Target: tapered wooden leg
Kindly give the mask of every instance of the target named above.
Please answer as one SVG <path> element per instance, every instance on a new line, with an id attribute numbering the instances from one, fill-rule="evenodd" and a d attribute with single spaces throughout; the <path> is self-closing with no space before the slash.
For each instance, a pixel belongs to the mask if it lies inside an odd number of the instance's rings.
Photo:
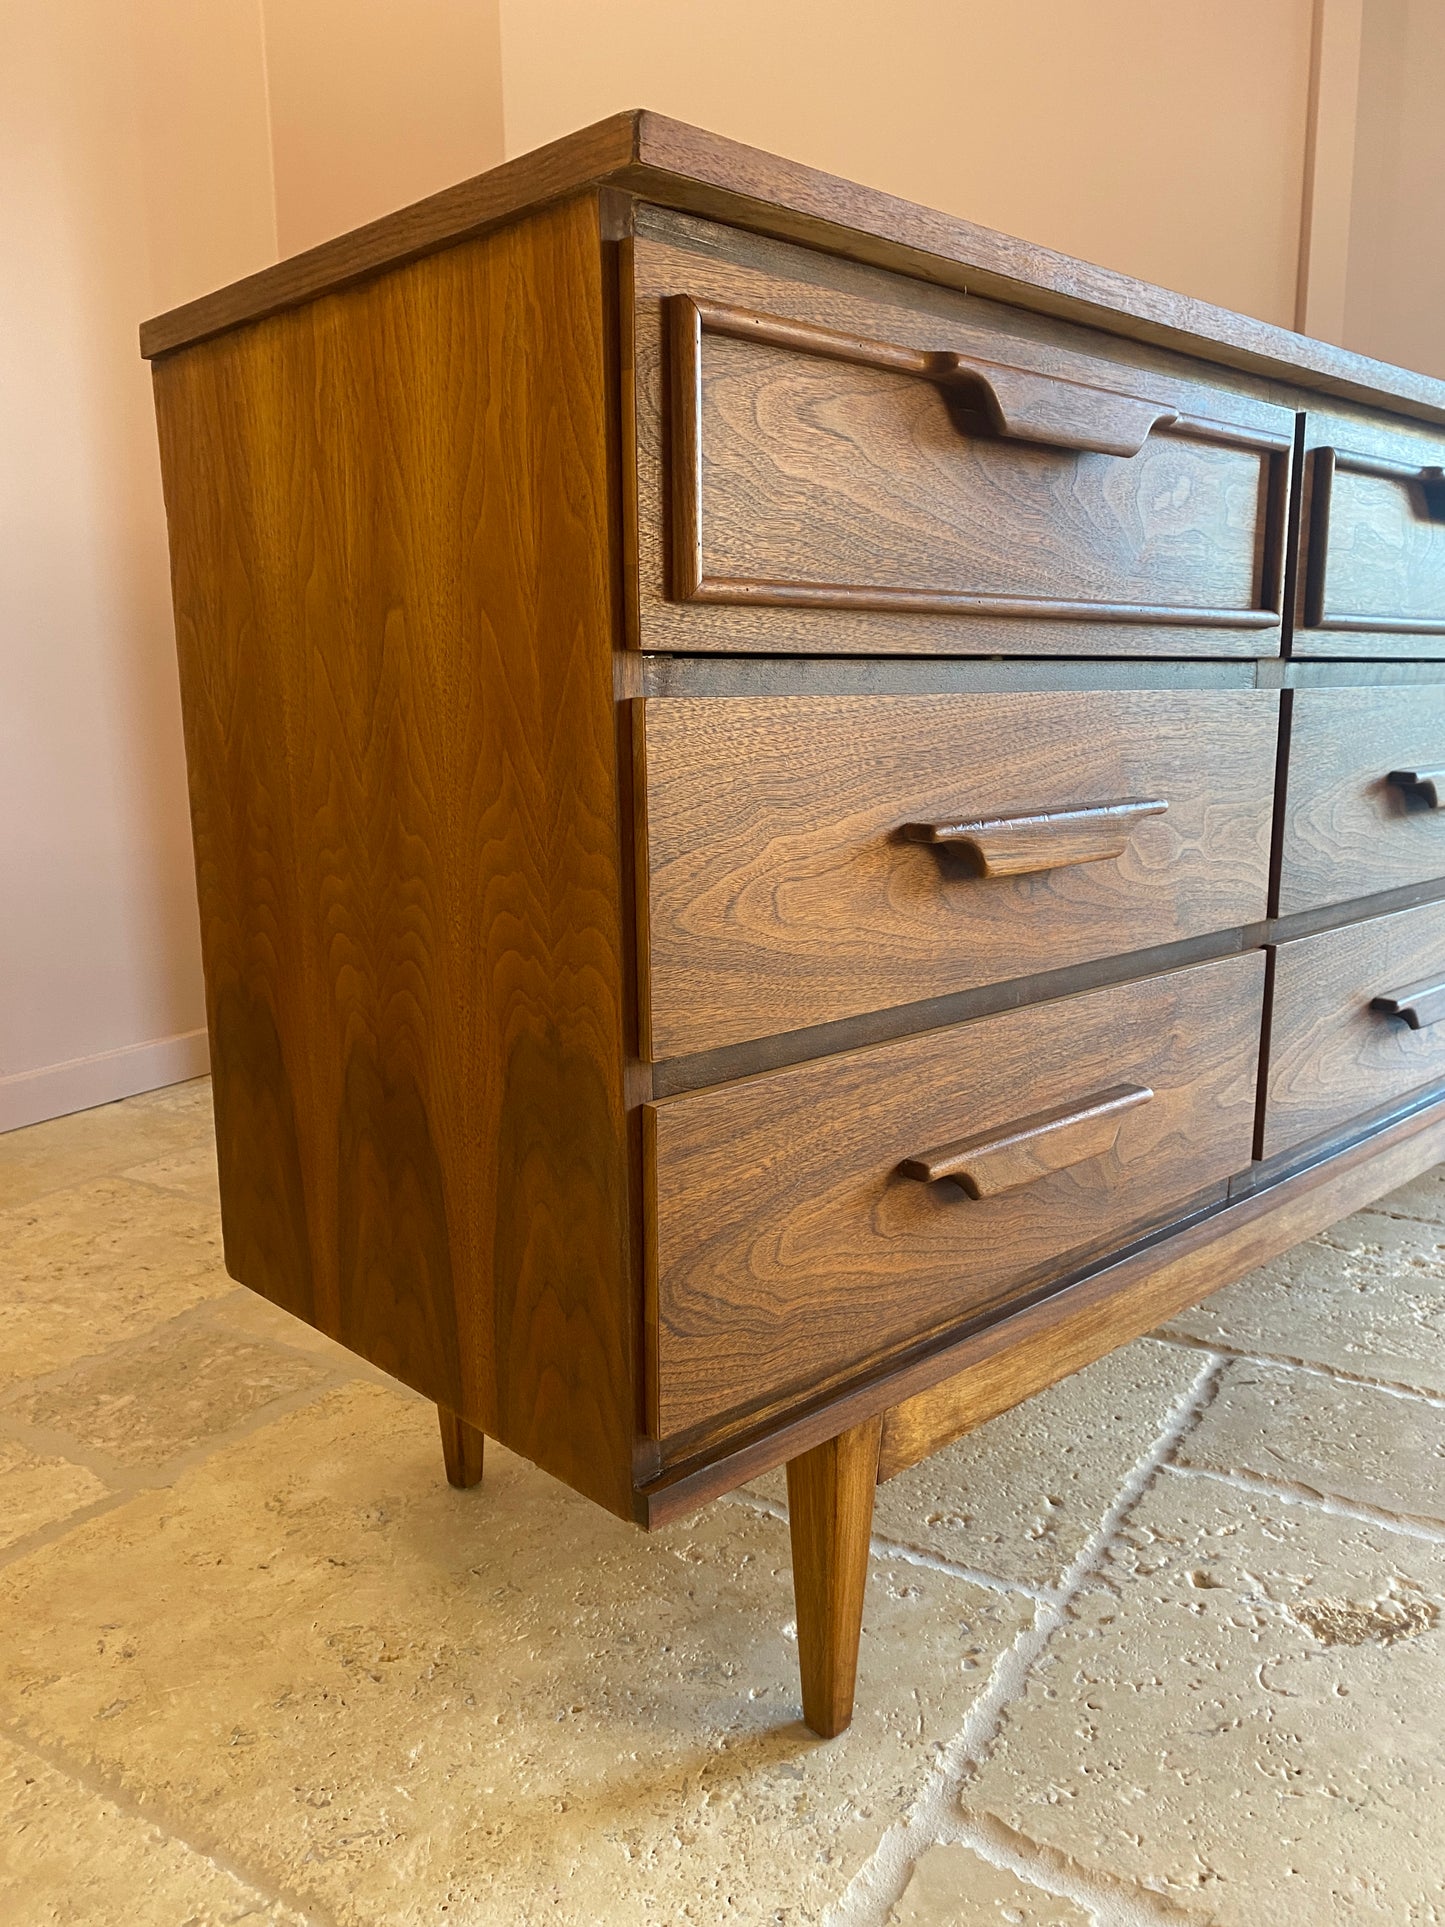
<path id="1" fill-rule="evenodd" d="M 881 1416 L 845 1432 L 787 1463 L 787 1478 L 804 1720 L 821 1737 L 832 1737 L 848 1727 L 852 1714 L 882 1424 Z"/>
<path id="2" fill-rule="evenodd" d="M 485 1434 L 445 1407 L 438 1405 L 438 1410 L 447 1480 L 454 1487 L 462 1489 L 476 1486 L 483 1479 Z"/>

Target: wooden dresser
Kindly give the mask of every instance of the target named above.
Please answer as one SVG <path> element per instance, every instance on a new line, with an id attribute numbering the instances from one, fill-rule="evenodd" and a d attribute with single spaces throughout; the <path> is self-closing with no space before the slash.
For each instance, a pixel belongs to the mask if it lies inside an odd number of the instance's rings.
<path id="1" fill-rule="evenodd" d="M 617 1513 L 653 1526 L 786 1461 L 806 1720 L 827 1735 L 850 1718 L 874 1484 L 1445 1156 L 1445 387 L 639 113 L 622 115 L 148 324 L 166 487 L 214 1072 L 227 1263 L 234 1276 L 437 1401 L 452 1482 L 476 1483 L 488 1434 Z"/>

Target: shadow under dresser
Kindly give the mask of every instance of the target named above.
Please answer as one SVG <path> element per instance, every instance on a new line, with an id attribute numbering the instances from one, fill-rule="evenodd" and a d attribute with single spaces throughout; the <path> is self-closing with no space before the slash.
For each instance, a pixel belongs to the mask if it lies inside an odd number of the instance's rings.
<path id="1" fill-rule="evenodd" d="M 226 1256 L 231 1274 L 436 1401 L 452 1483 L 477 1484 L 490 1435 L 618 1514 L 653 1527 L 786 1462 L 805 1718 L 830 1735 L 851 1717 L 874 1485 L 1445 1156 L 1445 385 L 1231 315 L 641 112 L 621 115 L 148 324 L 168 514 L 211 1043 Z"/>

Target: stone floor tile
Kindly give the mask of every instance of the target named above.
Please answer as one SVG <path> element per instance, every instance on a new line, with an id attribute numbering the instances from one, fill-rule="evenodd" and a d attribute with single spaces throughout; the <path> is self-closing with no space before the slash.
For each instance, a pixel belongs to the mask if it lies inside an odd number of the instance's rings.
<path id="1" fill-rule="evenodd" d="M 1445 1919 L 1440 1841 L 1445 1840 L 1445 1548 L 1378 1527 L 1165 1473 L 1132 1513 L 1097 1584 L 1080 1596 L 1005 1721 L 990 1757 L 963 1790 L 964 1807 L 1067 1856 L 1087 1873 L 1133 1881 L 1213 1927 L 1433 1927 Z"/>
<path id="2" fill-rule="evenodd" d="M 890 1927 L 1097 1927 L 1098 1914 L 1027 1884 L 1005 1868 L 996 1867 L 962 1844 L 935 1845 L 918 1860 L 902 1897 L 889 1916 Z"/>
<path id="3" fill-rule="evenodd" d="M 1172 1321 L 1164 1330 L 1244 1352 L 1262 1352 L 1330 1367 L 1357 1377 L 1445 1394 L 1445 1249 L 1433 1228 L 1375 1213 L 1360 1213 L 1323 1235 L 1270 1262 Z"/>
<path id="4" fill-rule="evenodd" d="M 371 1369 L 353 1353 L 297 1317 L 245 1287 L 235 1286 L 228 1296 L 213 1301 L 207 1310 L 207 1322 L 239 1336 L 305 1353 L 332 1370 L 360 1375 Z"/>
<path id="5" fill-rule="evenodd" d="M 202 1300 L 233 1289 L 222 1268 L 219 1223 L 213 1210 L 191 1198 L 163 1193 L 116 1178 L 99 1178 L 71 1189 L 51 1192 L 32 1203 L 0 1214 L 0 1385 L 49 1373 L 162 1322 Z"/>
<path id="6" fill-rule="evenodd" d="M 306 1927 L 301 1914 L 273 1901 L 187 1845 L 94 1792 L 64 1772 L 0 1736 L 0 1918 L 7 1927 L 242 1927 Z"/>
<path id="7" fill-rule="evenodd" d="M 5 1411 L 24 1423 L 62 1433 L 128 1467 L 155 1467 L 214 1438 L 276 1400 L 320 1382 L 323 1372 L 308 1359 L 252 1339 L 230 1336 L 208 1324 L 186 1321 L 143 1336 L 65 1374 L 59 1381 L 12 1398 Z"/>
<path id="8" fill-rule="evenodd" d="M 1369 1213 L 1412 1219 L 1429 1224 L 1445 1224 L 1445 1166 L 1437 1166 L 1367 1208 Z"/>
<path id="9" fill-rule="evenodd" d="M 14 1440 L 0 1438 L 0 1551 L 39 1530 L 55 1524 L 104 1497 L 109 1489 L 91 1470 L 56 1456 L 36 1454 Z"/>
<path id="10" fill-rule="evenodd" d="M 1043 1586 L 1056 1585 L 1108 1509 L 1125 1477 L 1152 1445 L 1202 1369 L 1198 1354 L 1146 1340 L 1116 1352 L 890 1481 L 878 1492 L 875 1533 L 1001 1578 Z"/>
<path id="11" fill-rule="evenodd" d="M 0 1134 L 0 1213 L 28 1203 L 53 1191 L 72 1188 L 100 1176 L 113 1175 L 126 1166 L 169 1153 L 188 1153 L 213 1138 L 209 1077 Z"/>
<path id="12" fill-rule="evenodd" d="M 469 1922 L 817 1922 L 889 1825 L 902 1815 L 1005 1647 L 1032 1621 L 1028 1603 L 890 1559 L 873 1563 L 856 1721 L 846 1736 L 822 1744 L 799 1725 L 787 1529 L 743 1506 L 719 1506 L 649 1539 L 497 1448 L 482 1489 L 458 1494 L 445 1485 L 432 1415 L 423 1403 L 366 1383 L 339 1390 L 214 1454 L 163 1491 L 144 1494 L 0 1574 L 0 1712 L 36 1740 L 90 1762 L 135 1797 L 336 1922 L 428 1927 L 443 1918 Z"/>
<path id="13" fill-rule="evenodd" d="M 1217 1396 L 1176 1453 L 1177 1463 L 1218 1471 L 1251 1473 L 1300 1487 L 1314 1494 L 1341 1499 L 1420 1519 L 1445 1521 L 1445 1407 L 1415 1398 L 1342 1383 L 1311 1372 L 1241 1360 L 1225 1369 Z"/>
<path id="14" fill-rule="evenodd" d="M 218 1175 L 214 1144 L 208 1132 L 202 1140 L 192 1145 L 167 1151 L 158 1156 L 124 1168 L 118 1175 L 135 1182 L 147 1184 L 163 1190 L 175 1191 L 203 1202 L 219 1214 L 220 1206 Z"/>

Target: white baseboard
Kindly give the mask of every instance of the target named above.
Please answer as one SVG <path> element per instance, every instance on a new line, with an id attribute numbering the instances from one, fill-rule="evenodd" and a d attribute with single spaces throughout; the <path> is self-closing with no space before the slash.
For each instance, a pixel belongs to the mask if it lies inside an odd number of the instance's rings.
<path id="1" fill-rule="evenodd" d="M 208 1036 L 204 1028 L 0 1078 L 0 1133 L 103 1104 L 206 1074 L 209 1069 Z"/>

